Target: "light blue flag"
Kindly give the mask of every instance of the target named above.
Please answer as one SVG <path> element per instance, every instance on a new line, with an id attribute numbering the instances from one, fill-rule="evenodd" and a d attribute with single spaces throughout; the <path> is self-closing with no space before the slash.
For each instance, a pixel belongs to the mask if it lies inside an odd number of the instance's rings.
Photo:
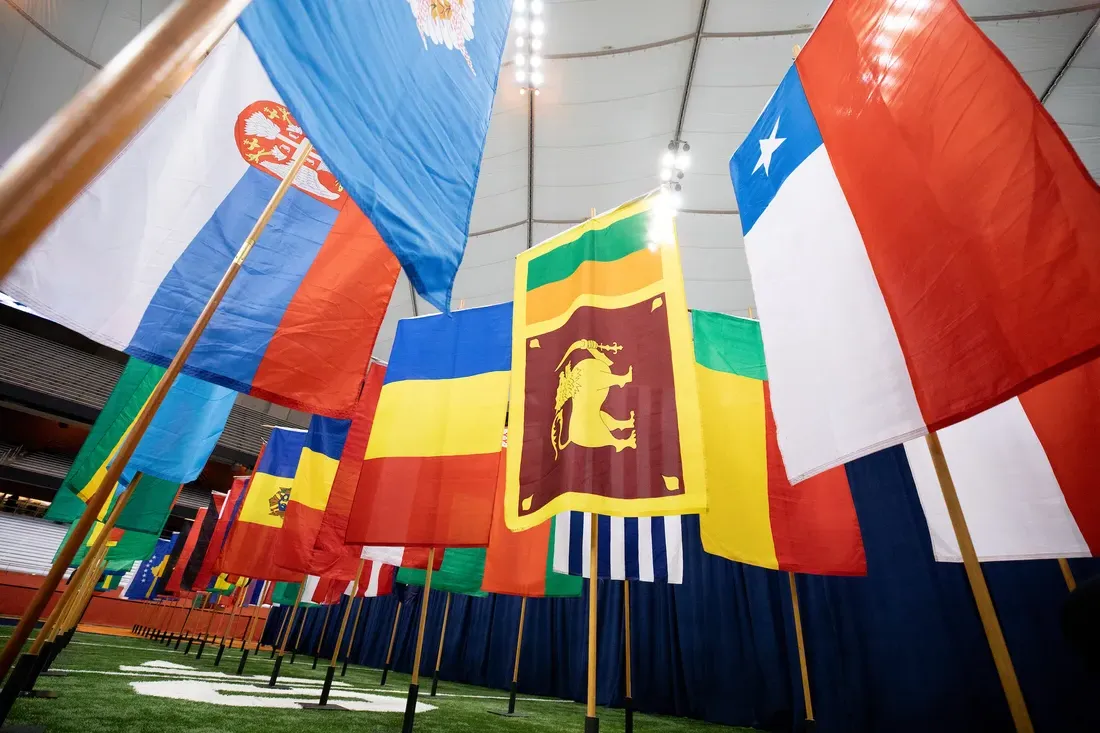
<path id="1" fill-rule="evenodd" d="M 275 87 L 310 140 L 401 263 L 418 293 L 442 311 L 448 310 L 454 278 L 465 250 L 470 216 L 513 0 L 454 0 L 441 12 L 434 0 L 344 0 L 335 3 L 310 0 L 253 0 L 239 20 Z"/>

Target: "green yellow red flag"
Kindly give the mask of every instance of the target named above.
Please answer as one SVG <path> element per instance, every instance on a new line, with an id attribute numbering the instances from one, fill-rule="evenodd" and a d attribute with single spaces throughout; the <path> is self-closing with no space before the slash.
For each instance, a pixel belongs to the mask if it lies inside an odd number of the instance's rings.
<path id="1" fill-rule="evenodd" d="M 706 507 L 705 468 L 691 333 L 672 214 L 660 194 L 652 193 L 579 225 L 517 256 L 505 514 L 508 529 L 521 530 L 540 524 L 561 511 L 575 510 L 615 516 L 648 516 L 699 512 Z"/>

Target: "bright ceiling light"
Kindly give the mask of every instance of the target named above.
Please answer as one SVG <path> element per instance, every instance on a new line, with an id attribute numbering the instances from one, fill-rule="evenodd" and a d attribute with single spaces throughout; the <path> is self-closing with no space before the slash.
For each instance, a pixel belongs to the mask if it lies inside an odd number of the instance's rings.
<path id="1" fill-rule="evenodd" d="M 515 77 L 517 82 L 522 83 L 526 81 L 526 75 L 525 71 L 521 70 L 516 70 Z"/>
<path id="2" fill-rule="evenodd" d="M 516 42 L 516 46 L 519 48 L 523 48 L 527 39 L 523 36 L 519 36 L 515 38 Z M 532 46 L 534 49 L 534 45 L 532 42 Z"/>
<path id="3" fill-rule="evenodd" d="M 530 25 L 532 35 L 537 36 L 541 36 L 545 31 L 545 26 L 544 21 L 540 18 L 535 18 Z M 521 21 L 517 21 L 517 29 L 524 30 L 518 24 Z"/>
<path id="4" fill-rule="evenodd" d="M 526 0 L 515 0 L 514 7 L 517 12 L 523 12 L 526 7 Z"/>
<path id="5" fill-rule="evenodd" d="M 675 156 L 673 152 L 669 151 L 662 156 L 661 164 L 666 168 L 671 168 L 675 163 Z"/>
<path id="6" fill-rule="evenodd" d="M 515 22 L 515 27 L 517 31 L 522 32 L 526 30 L 527 26 L 527 18 L 522 16 L 517 18 Z"/>
<path id="7" fill-rule="evenodd" d="M 671 180 L 672 173 L 671 169 L 666 167 L 661 169 L 660 176 L 662 181 L 666 182 Z"/>
<path id="8" fill-rule="evenodd" d="M 525 66 L 527 62 L 526 56 L 521 53 L 517 53 L 515 57 L 515 64 L 518 66 Z"/>
<path id="9" fill-rule="evenodd" d="M 534 51 L 538 51 L 542 49 L 543 43 L 542 39 L 538 38 L 531 39 L 531 49 Z"/>
<path id="10" fill-rule="evenodd" d="M 533 68 L 537 68 L 541 66 L 542 62 L 542 57 L 534 54 L 530 58 L 530 64 Z"/>
<path id="11" fill-rule="evenodd" d="M 675 167 L 682 171 L 688 169 L 690 162 L 690 156 L 685 153 L 679 153 L 675 158 Z"/>
<path id="12" fill-rule="evenodd" d="M 532 85 L 537 86 L 541 85 L 544 80 L 543 74 L 539 71 L 533 71 L 530 76 Z"/>
<path id="13" fill-rule="evenodd" d="M 544 8 L 543 0 L 531 0 L 530 7 L 532 14 L 537 15 L 541 14 Z"/>

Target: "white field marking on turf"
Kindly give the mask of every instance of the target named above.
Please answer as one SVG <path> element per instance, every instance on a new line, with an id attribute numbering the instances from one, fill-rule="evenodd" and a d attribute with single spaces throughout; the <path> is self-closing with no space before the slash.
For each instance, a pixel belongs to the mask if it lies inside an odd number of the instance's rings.
<path id="1" fill-rule="evenodd" d="M 120 665 L 119 672 L 132 672 L 155 673 L 170 676 L 178 676 L 209 679 L 231 679 L 240 680 L 249 679 L 268 680 L 268 675 L 255 675 L 239 676 L 219 671 L 205 671 L 186 666 L 155 660 L 137 665 Z M 284 676 L 279 679 L 287 683 L 315 685 L 323 685 L 323 680 L 318 679 Z M 350 687 L 349 683 L 335 681 L 331 684 L 335 687 Z"/>
<path id="2" fill-rule="evenodd" d="M 184 680 L 132 681 L 131 686 L 137 694 L 220 705 L 224 706 L 299 709 L 301 703 L 313 703 L 316 699 L 316 691 L 309 688 L 293 688 L 289 690 L 272 690 L 264 686 Z M 353 711 L 401 713 L 406 709 L 406 698 L 372 694 L 345 690 L 333 690 L 332 694 L 338 704 Z M 438 709 L 434 706 L 419 702 L 415 705 L 417 714 Z M 227 692 L 252 694 L 223 694 Z"/>

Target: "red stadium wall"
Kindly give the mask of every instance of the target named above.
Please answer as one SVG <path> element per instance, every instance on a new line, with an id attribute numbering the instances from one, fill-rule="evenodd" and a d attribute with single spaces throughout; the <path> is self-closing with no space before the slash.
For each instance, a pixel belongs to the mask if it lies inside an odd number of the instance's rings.
<path id="1" fill-rule="evenodd" d="M 187 613 L 186 605 L 175 601 L 152 604 L 117 597 L 118 590 L 95 594 L 81 623 L 128 629 L 137 624 L 162 627 L 167 620 L 171 630 L 178 631 Z M 18 618 L 25 611 L 43 578 L 38 576 L 0 570 L 0 617 Z M 210 628 L 211 633 L 220 634 L 228 616 L 212 610 L 194 609 L 187 620 L 187 631 L 201 633 Z M 239 638 L 244 632 L 253 610 L 249 608 L 237 614 L 230 636 Z M 270 609 L 260 608 L 257 615 L 258 627 L 252 631 L 251 638 L 257 639 Z M 43 620 L 61 596 L 64 583 L 54 593 L 43 614 Z"/>

